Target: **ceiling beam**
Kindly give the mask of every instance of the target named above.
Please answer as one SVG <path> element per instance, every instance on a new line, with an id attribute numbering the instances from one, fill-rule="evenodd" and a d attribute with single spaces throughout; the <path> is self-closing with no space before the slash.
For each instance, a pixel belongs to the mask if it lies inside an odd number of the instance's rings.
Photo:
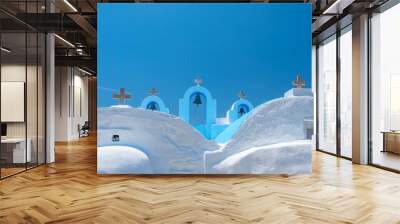
<path id="1" fill-rule="evenodd" d="M 89 41 L 90 41 L 90 44 L 91 46 L 95 46 L 97 45 L 96 41 L 97 35 L 97 29 L 90 24 L 86 18 L 79 14 L 68 14 L 68 17 L 72 20 L 78 25 L 82 28 L 82 30 L 91 38 L 87 38 L 88 43 Z M 91 41 L 89 40 L 93 40 L 95 41 Z"/>
<path id="2" fill-rule="evenodd" d="M 55 65 L 58 66 L 63 66 L 82 67 L 86 67 L 92 70 L 92 71 L 96 71 L 97 65 L 97 61 L 95 57 L 87 56 L 55 56 Z"/>
<path id="3" fill-rule="evenodd" d="M 323 14 L 342 14 L 344 10 L 345 9 L 352 4 L 356 0 L 336 0 L 326 8 L 323 12 Z"/>

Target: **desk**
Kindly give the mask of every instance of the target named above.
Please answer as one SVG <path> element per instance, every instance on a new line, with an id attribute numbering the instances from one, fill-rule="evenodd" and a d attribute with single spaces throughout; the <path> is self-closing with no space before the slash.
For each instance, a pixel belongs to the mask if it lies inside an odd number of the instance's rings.
<path id="1" fill-rule="evenodd" d="M 390 152 L 398 154 L 400 154 L 400 132 L 398 131 L 395 132 L 389 131 L 385 132 L 381 132 L 383 133 L 383 151 L 381 152 Z"/>
<path id="2" fill-rule="evenodd" d="M 28 143 L 25 152 L 25 138 L 7 138 L 5 139 L 1 139 L 2 150 L 2 157 L 6 159 L 7 162 L 14 163 L 22 163 L 31 162 L 31 139 L 28 138 L 27 141 Z"/>

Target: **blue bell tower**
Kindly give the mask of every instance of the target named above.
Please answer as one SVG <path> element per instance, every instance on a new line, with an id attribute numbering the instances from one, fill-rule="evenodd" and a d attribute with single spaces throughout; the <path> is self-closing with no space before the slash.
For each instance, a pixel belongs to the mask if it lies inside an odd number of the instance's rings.
<path id="1" fill-rule="evenodd" d="M 139 108 L 156 111 L 167 113 L 169 113 L 169 110 L 165 105 L 162 99 L 158 96 L 157 97 L 158 91 L 156 88 L 152 88 L 149 92 L 150 95 L 144 98 Z"/>
<path id="2" fill-rule="evenodd" d="M 238 95 L 239 97 L 239 99 L 233 103 L 230 109 L 230 110 L 227 111 L 227 117 L 230 123 L 232 123 L 244 115 L 248 113 L 254 109 L 254 107 L 252 103 L 245 99 L 245 95 L 244 91 L 240 91 Z"/>
<path id="3" fill-rule="evenodd" d="M 184 120 L 189 123 L 190 121 L 190 104 L 193 103 L 197 105 L 205 103 L 206 111 L 206 116 L 205 123 L 199 125 L 193 126 L 208 139 L 212 138 L 212 126 L 216 123 L 217 109 L 217 105 L 216 101 L 212 96 L 209 90 L 201 85 L 203 80 L 199 79 L 196 79 L 195 82 L 196 85 L 189 88 L 185 91 L 183 98 L 179 99 L 179 116 Z M 202 98 L 205 99 L 203 103 Z M 193 102 L 190 100 L 194 99 Z"/>

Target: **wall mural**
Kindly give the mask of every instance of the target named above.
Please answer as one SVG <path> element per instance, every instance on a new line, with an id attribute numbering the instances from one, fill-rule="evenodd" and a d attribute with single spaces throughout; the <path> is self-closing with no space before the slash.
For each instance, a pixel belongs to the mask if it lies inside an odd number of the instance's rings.
<path id="1" fill-rule="evenodd" d="M 294 174 L 311 172 L 311 139 L 313 135 L 313 91 L 306 86 L 311 80 L 311 6 L 307 4 L 99 4 L 98 75 L 98 173 L 107 174 Z"/>

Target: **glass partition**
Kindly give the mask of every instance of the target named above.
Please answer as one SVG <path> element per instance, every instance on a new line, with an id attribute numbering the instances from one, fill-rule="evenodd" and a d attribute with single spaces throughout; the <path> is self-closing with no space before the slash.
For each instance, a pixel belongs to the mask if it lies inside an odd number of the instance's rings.
<path id="1" fill-rule="evenodd" d="M 352 157 L 352 24 L 341 30 L 318 45 L 317 58 L 318 95 L 317 100 L 318 117 L 317 121 L 318 127 L 318 149 L 322 151 L 337 155 L 349 159 Z"/>
<path id="2" fill-rule="evenodd" d="M 46 57 L 45 48 L 46 41 L 45 34 L 26 24 L 0 12 L 0 39 L 1 55 L 0 60 L 1 102 L 0 109 L 1 133 L 0 156 L 0 178 L 4 178 L 37 166 L 37 165 L 45 163 L 45 61 Z M 43 12 L 44 1 L 9 1 L 0 3 L 0 7 L 6 7 L 16 10 L 15 13 L 39 13 Z"/>
<path id="3" fill-rule="evenodd" d="M 372 141 L 371 156 L 371 162 L 376 165 L 396 170 L 400 170 L 400 65 L 399 61 L 400 43 L 400 34 L 398 31 L 398 21 L 400 21 L 400 3 L 384 12 L 373 16 L 371 20 L 372 48 L 371 98 L 370 100 L 371 108 L 370 114 L 371 124 L 370 136 Z"/>
<path id="4" fill-rule="evenodd" d="M 26 49 L 26 32 L 4 33 L 1 34 L 1 45 L 2 49 L 1 64 L 1 121 L 2 128 L 1 147 L 1 162 L 2 160 L 1 172 L 2 178 L 26 170 L 26 162 L 30 162 L 31 151 L 27 150 L 26 132 L 27 134 L 26 117 L 26 76 L 27 72 L 26 59 L 27 54 Z"/>
<path id="5" fill-rule="evenodd" d="M 336 68 L 336 36 L 334 35 L 319 45 L 318 50 L 318 118 L 318 149 L 331 153 L 336 153 L 336 97 L 337 93 L 336 86 L 337 73 Z"/>

